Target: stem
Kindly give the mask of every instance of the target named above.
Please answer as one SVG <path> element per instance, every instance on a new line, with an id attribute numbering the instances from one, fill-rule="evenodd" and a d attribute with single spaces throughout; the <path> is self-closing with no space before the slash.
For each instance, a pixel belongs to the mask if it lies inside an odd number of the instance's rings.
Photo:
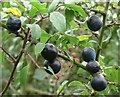
<path id="1" fill-rule="evenodd" d="M 14 33 L 17 37 L 21 37 L 24 41 L 24 37 L 23 36 L 19 34 L 19 32 L 15 33 Z M 0 26 L 8 30 L 9 32 L 9 30 L 6 25 L 5 25 L 2 23 L 0 23 Z"/>
<path id="2" fill-rule="evenodd" d="M 24 54 L 26 54 L 31 61 L 36 65 L 36 67 L 40 69 L 41 68 L 43 68 L 39 66 L 35 59 L 33 59 L 31 55 L 26 51 L 24 49 Z"/>
<path id="3" fill-rule="evenodd" d="M 41 18 L 33 23 L 36 24 L 37 24 L 43 20 L 47 18 L 48 18 L 48 14 L 47 16 L 42 16 L 41 14 Z"/>
<path id="4" fill-rule="evenodd" d="M 74 61 L 76 60 L 71 60 L 71 59 L 67 57 L 62 54 L 58 53 L 58 57 L 60 57 L 65 60 L 67 61 L 71 61 L 76 65 L 79 67 L 80 67 L 85 70 L 86 70 L 86 67 L 83 65 L 77 62 Z"/>
<path id="5" fill-rule="evenodd" d="M 5 51 L 6 55 L 7 55 L 11 58 L 14 63 L 16 62 L 15 58 L 8 53 L 2 46 L 0 46 L 1 50 L 3 50 L 4 53 Z"/>
<path id="6" fill-rule="evenodd" d="M 104 11 L 106 14 L 102 14 L 103 16 L 103 25 L 100 35 L 99 40 L 99 44 L 96 56 L 96 61 L 98 61 L 99 55 L 102 49 L 102 43 L 104 32 L 105 28 L 104 30 L 106 21 L 107 13 L 110 2 L 111 1 L 107 0 L 109 1 L 107 2 L 106 3 L 105 11 Z"/>
<path id="7" fill-rule="evenodd" d="M 5 87 L 1 93 L 1 97 L 4 95 L 8 88 L 12 80 L 17 66 L 24 52 L 25 46 L 27 42 L 29 35 L 30 31 L 29 27 L 26 35 L 24 39 L 24 43 L 23 44 L 22 49 L 15 63 L 14 62 L 14 66 L 10 76 L 7 83 Z"/>

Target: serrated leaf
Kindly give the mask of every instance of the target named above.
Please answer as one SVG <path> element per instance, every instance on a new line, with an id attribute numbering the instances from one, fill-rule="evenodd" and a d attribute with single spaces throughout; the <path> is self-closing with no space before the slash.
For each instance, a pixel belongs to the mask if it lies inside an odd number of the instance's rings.
<path id="1" fill-rule="evenodd" d="M 66 20 L 64 16 L 65 15 L 60 14 L 62 13 L 56 12 L 52 12 L 50 15 L 50 20 L 54 26 L 59 32 L 63 32 L 63 34 L 66 30 Z"/>
<path id="2" fill-rule="evenodd" d="M 71 82 L 70 82 L 68 86 L 71 87 L 71 86 L 75 86 L 75 87 L 79 86 L 82 87 L 80 86 L 84 87 L 84 85 L 79 81 L 73 81 Z"/>
<path id="3" fill-rule="evenodd" d="M 57 90 L 57 95 L 58 95 L 63 91 L 65 87 L 68 82 L 66 79 L 59 87 Z"/>
<path id="4" fill-rule="evenodd" d="M 28 69 L 28 65 L 26 66 L 20 70 L 20 82 L 21 84 L 25 84 L 27 81 L 27 75 Z"/>
<path id="5" fill-rule="evenodd" d="M 35 55 L 38 56 L 44 48 L 45 46 L 45 44 L 43 43 L 37 43 L 35 47 Z"/>
<path id="6" fill-rule="evenodd" d="M 80 40 L 78 41 L 83 41 L 87 40 L 92 36 L 90 35 L 83 35 L 76 37 Z"/>
<path id="7" fill-rule="evenodd" d="M 84 18 L 88 17 L 87 16 L 87 15 L 83 8 L 80 6 L 73 4 L 64 4 L 64 6 L 68 7 L 76 11 Z"/>
<path id="8" fill-rule="evenodd" d="M 56 8 L 60 0 L 53 0 L 48 9 L 48 13 L 53 12 Z"/>
<path id="9" fill-rule="evenodd" d="M 27 24 L 27 25 L 31 30 L 31 35 L 33 39 L 34 40 L 39 39 L 41 35 L 41 29 L 38 24 Z"/>
<path id="10" fill-rule="evenodd" d="M 8 13 L 12 13 L 12 14 L 17 16 L 21 16 L 21 11 L 17 8 L 14 7 L 10 8 L 3 8 L 3 12 Z"/>

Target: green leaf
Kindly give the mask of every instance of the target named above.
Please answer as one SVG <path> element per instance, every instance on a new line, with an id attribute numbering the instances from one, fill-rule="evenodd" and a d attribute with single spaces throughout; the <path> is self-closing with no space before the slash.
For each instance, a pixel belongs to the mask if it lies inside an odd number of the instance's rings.
<path id="1" fill-rule="evenodd" d="M 33 77 L 35 79 L 39 80 L 43 80 L 44 79 L 46 74 L 47 74 L 45 70 L 43 69 L 36 69 L 35 73 Z"/>
<path id="2" fill-rule="evenodd" d="M 84 85 L 79 81 L 74 81 L 70 82 L 68 86 L 71 87 L 72 86 L 77 87 L 78 86 L 82 87 L 80 86 L 84 87 Z"/>
<path id="3" fill-rule="evenodd" d="M 24 12 L 25 10 L 24 6 L 20 4 L 17 0 L 13 0 L 11 1 L 15 2 Z"/>
<path id="4" fill-rule="evenodd" d="M 56 29 L 61 32 L 65 32 L 66 30 L 66 20 L 64 16 L 65 15 L 60 14 L 62 13 L 56 12 L 52 12 L 50 15 L 50 20 Z"/>
<path id="5" fill-rule="evenodd" d="M 80 92 L 81 95 L 89 95 L 88 91 L 86 90 L 82 90 L 84 91 Z"/>
<path id="6" fill-rule="evenodd" d="M 8 14 L 1 12 L 1 20 L 7 17 L 8 15 Z"/>
<path id="7" fill-rule="evenodd" d="M 67 40 L 72 44 L 73 42 L 73 44 L 78 42 L 78 38 L 77 40 L 76 36 L 73 36 L 69 34 L 65 34 L 64 36 L 66 40 Z"/>
<path id="8" fill-rule="evenodd" d="M 54 75 L 55 75 L 53 70 L 49 65 L 47 69 L 49 71 Z"/>
<path id="9" fill-rule="evenodd" d="M 99 55 L 99 64 L 104 67 L 105 65 L 104 61 L 103 63 L 104 58 L 104 57 L 105 56 Z"/>
<path id="10" fill-rule="evenodd" d="M 3 6 L 7 8 L 10 8 L 11 7 L 10 2 L 4 2 L 4 4 L 0 4 Z"/>
<path id="11" fill-rule="evenodd" d="M 24 23 L 27 19 L 27 17 L 25 17 L 21 16 L 20 18 L 22 26 Z"/>
<path id="12" fill-rule="evenodd" d="M 21 84 L 25 84 L 27 81 L 27 75 L 28 69 L 28 65 L 26 66 L 25 67 L 21 69 L 20 74 L 20 82 Z"/>
<path id="13" fill-rule="evenodd" d="M 33 16 L 38 12 L 37 7 L 36 9 L 33 5 L 32 8 L 29 12 L 29 16 Z"/>
<path id="14" fill-rule="evenodd" d="M 119 78 L 119 74 L 118 73 L 120 69 L 120 67 L 118 66 L 114 66 L 116 65 L 112 66 L 106 67 L 105 66 L 104 71 L 106 75 L 105 75 L 107 79 L 108 80 L 112 82 L 115 82 L 119 83 L 119 79 L 117 78 Z"/>
<path id="15" fill-rule="evenodd" d="M 17 71 L 20 72 L 23 68 L 27 66 L 27 60 L 24 55 L 23 57 L 22 55 L 22 58 L 23 62 L 20 62 L 17 67 Z"/>
<path id="16" fill-rule="evenodd" d="M 68 82 L 66 79 L 59 87 L 57 91 L 57 95 L 58 95 L 63 91 L 65 87 Z"/>
<path id="17" fill-rule="evenodd" d="M 56 8 L 60 0 L 53 0 L 48 9 L 48 13 L 53 12 Z"/>
<path id="18" fill-rule="evenodd" d="M 31 30 L 31 35 L 33 39 L 34 40 L 39 39 L 41 35 L 41 29 L 38 24 L 27 24 L 27 25 Z"/>
<path id="19" fill-rule="evenodd" d="M 78 41 L 83 41 L 87 40 L 92 36 L 90 35 L 83 35 L 76 37 L 80 40 Z"/>
<path id="20" fill-rule="evenodd" d="M 110 30 L 108 31 L 110 32 L 108 36 L 105 40 L 102 41 L 105 42 L 109 41 L 109 40 L 112 36 L 112 31 Z"/>
<path id="21" fill-rule="evenodd" d="M 71 22 L 70 20 L 70 24 L 71 28 L 79 28 L 79 27 L 73 19 Z"/>
<path id="22" fill-rule="evenodd" d="M 46 43 L 49 38 L 50 36 L 51 38 L 51 34 L 48 34 L 45 30 L 41 29 L 41 34 L 40 41 L 44 43 Z"/>
<path id="23" fill-rule="evenodd" d="M 43 43 L 37 43 L 37 45 L 35 47 L 35 55 L 38 56 L 44 48 L 45 46 L 45 44 Z"/>
<path id="24" fill-rule="evenodd" d="M 74 11 L 70 9 L 66 8 L 65 11 L 66 20 L 70 22 L 70 20 L 71 22 L 74 16 Z"/>
<path id="25" fill-rule="evenodd" d="M 77 70 L 77 74 L 80 75 L 86 72 L 86 70 L 80 68 Z"/>
<path id="26" fill-rule="evenodd" d="M 46 3 L 39 3 L 38 1 L 34 0 L 33 0 L 29 3 L 36 8 L 38 9 L 36 10 L 38 10 L 42 13 L 47 12 L 47 7 L 46 9 L 47 5 Z"/>
<path id="27" fill-rule="evenodd" d="M 64 6 L 68 7 L 76 11 L 84 18 L 88 17 L 87 16 L 87 15 L 83 8 L 80 6 L 73 4 L 64 4 Z"/>

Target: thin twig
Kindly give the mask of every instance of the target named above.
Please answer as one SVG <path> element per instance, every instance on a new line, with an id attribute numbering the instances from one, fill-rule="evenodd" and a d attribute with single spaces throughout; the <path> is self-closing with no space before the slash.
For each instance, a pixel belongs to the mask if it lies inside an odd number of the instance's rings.
<path id="1" fill-rule="evenodd" d="M 73 20 L 78 24 L 76 25 L 80 26 L 81 24 L 79 23 L 81 22 L 76 19 Z"/>
<path id="2" fill-rule="evenodd" d="M 24 52 L 25 46 L 27 42 L 29 35 L 30 31 L 29 27 L 26 35 L 27 36 L 25 36 L 22 48 L 22 50 L 21 50 L 19 55 L 15 63 L 14 62 L 14 66 L 10 76 L 6 85 L 1 93 L 1 97 L 3 97 L 3 96 L 9 87 L 10 84 L 12 80 L 17 66 Z"/>
<path id="3" fill-rule="evenodd" d="M 47 16 L 42 16 L 41 14 L 41 18 L 34 22 L 34 24 L 37 24 L 43 20 L 47 18 L 48 18 L 48 14 Z"/>
<path id="4" fill-rule="evenodd" d="M 8 53 L 3 47 L 4 46 L 0 46 L 1 50 L 5 53 L 7 54 L 5 55 L 8 55 L 14 63 L 16 62 L 15 58 Z"/>
<path id="5" fill-rule="evenodd" d="M 120 26 L 120 23 L 112 23 L 105 26 L 107 27 L 105 28 L 114 26 L 117 25 L 115 26 Z"/>
<path id="6" fill-rule="evenodd" d="M 20 35 L 18 31 L 17 33 L 13 33 L 18 37 L 21 37 L 24 41 L 24 36 Z M 0 26 L 8 30 L 9 30 L 6 25 L 5 25 L 2 23 L 0 23 Z"/>
<path id="7" fill-rule="evenodd" d="M 83 65 L 79 63 L 74 60 L 71 60 L 71 59 L 67 57 L 62 54 L 58 53 L 58 57 L 59 57 L 67 61 L 72 61 L 73 63 L 73 64 L 77 65 L 77 66 L 82 68 L 82 69 L 86 70 L 86 67 Z"/>
<path id="8" fill-rule="evenodd" d="M 36 67 L 40 69 L 41 68 L 38 64 L 27 51 L 24 50 L 24 54 L 26 54 L 31 61 L 36 65 Z"/>
<path id="9" fill-rule="evenodd" d="M 116 82 L 112 82 L 108 81 L 108 84 L 118 86 L 118 84 Z"/>

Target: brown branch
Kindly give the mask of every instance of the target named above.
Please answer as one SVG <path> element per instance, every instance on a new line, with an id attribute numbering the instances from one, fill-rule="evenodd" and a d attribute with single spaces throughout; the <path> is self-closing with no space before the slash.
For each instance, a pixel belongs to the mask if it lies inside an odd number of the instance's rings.
<path id="1" fill-rule="evenodd" d="M 78 24 L 76 25 L 80 26 L 81 24 L 79 23 L 81 22 L 76 19 L 73 20 Z"/>
<path id="2" fill-rule="evenodd" d="M 14 63 L 16 62 L 15 58 L 8 53 L 3 47 L 4 46 L 0 46 L 0 48 L 5 54 L 9 56 Z"/>
<path id="3" fill-rule="evenodd" d="M 25 46 L 27 42 L 29 37 L 30 30 L 29 27 L 26 35 L 27 36 L 25 36 L 22 48 L 22 50 L 21 50 L 19 55 L 15 63 L 14 62 L 14 66 L 10 76 L 6 85 L 1 93 L 1 97 L 3 96 L 9 87 L 10 84 L 12 80 L 17 66 L 24 52 Z"/>
<path id="4" fill-rule="evenodd" d="M 113 23 L 106 25 L 106 28 L 109 27 L 111 27 L 115 25 L 118 26 L 120 26 L 120 24 L 118 23 Z"/>
<path id="5" fill-rule="evenodd" d="M 41 18 L 34 22 L 34 24 L 37 24 L 43 20 L 47 18 L 48 18 L 48 14 L 47 16 L 42 16 L 41 14 Z"/>
<path id="6" fill-rule="evenodd" d="M 18 33 L 14 33 L 16 36 L 22 38 L 22 40 L 24 40 L 24 36 L 23 36 Z"/>

